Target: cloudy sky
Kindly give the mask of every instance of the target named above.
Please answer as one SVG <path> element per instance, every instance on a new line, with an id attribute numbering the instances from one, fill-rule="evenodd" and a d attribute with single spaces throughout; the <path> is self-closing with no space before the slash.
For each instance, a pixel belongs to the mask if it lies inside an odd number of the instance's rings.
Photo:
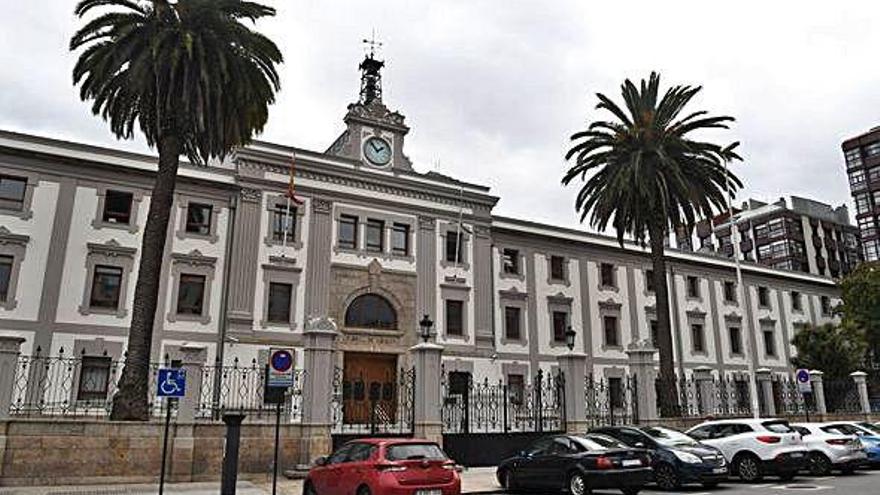
<path id="1" fill-rule="evenodd" d="M 618 96 L 619 82 L 660 70 L 666 82 L 704 85 L 694 107 L 735 116 L 738 122 L 722 140 L 740 140 L 745 161 L 735 169 L 748 185 L 743 195 L 769 199 L 793 193 L 838 205 L 850 201 L 840 148 L 841 140 L 880 124 L 880 28 L 880 10 L 875 1 L 629 1 L 625 2 L 472 0 L 406 1 L 265 0 L 279 10 L 277 18 L 260 23 L 259 28 L 276 40 L 284 54 L 282 89 L 261 139 L 323 151 L 343 129 L 342 116 L 359 91 L 357 65 L 364 54 L 360 41 L 374 29 L 385 44 L 382 53 L 388 63 L 384 76 L 386 104 L 406 115 L 412 129 L 405 150 L 420 171 L 432 170 L 488 185 L 502 198 L 496 213 L 573 226 L 578 222 L 573 210 L 574 190 L 559 185 L 569 135 L 596 117 L 594 92 Z M 0 19 L 0 128 L 141 151 L 146 149 L 141 141 L 118 143 L 80 100 L 69 75 L 75 59 L 66 49 L 76 25 L 71 0 L 6 1 Z"/>

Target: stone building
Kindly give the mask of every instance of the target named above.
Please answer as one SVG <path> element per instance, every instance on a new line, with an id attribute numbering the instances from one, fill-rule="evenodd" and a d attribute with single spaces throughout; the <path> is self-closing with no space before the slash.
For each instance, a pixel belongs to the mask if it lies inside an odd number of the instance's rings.
<path id="1" fill-rule="evenodd" d="M 409 358 L 406 350 L 418 341 L 418 320 L 425 314 L 432 319 L 447 371 L 512 383 L 527 383 L 538 369 L 551 370 L 566 349 L 564 332 L 570 325 L 576 332 L 575 349 L 584 353 L 594 375 L 619 378 L 627 369 L 627 346 L 653 338 L 655 310 L 647 251 L 631 243 L 621 248 L 614 238 L 492 214 L 497 200 L 488 187 L 461 181 L 434 172 L 418 173 L 404 152 L 408 128 L 403 115 L 388 108 L 381 96 L 381 63 L 368 57 L 363 64 L 361 96 L 344 114 L 345 130 L 324 152 L 257 142 L 208 167 L 182 163 L 165 255 L 153 350 L 154 360 L 175 359 L 182 344 L 206 347 L 208 362 L 260 359 L 271 345 L 294 347 L 301 367 L 304 321 L 327 315 L 338 323 L 337 364 L 344 376 L 389 382 Z M 88 358 L 91 377 L 106 372 L 107 361 L 124 353 L 143 233 L 156 157 L 0 130 L 0 335 L 24 336 L 23 354 L 65 352 Z M 792 335 L 802 327 L 831 321 L 838 294 L 832 278 L 744 262 L 746 301 L 738 300 L 733 261 L 715 254 L 669 249 L 669 275 L 676 365 L 687 375 L 697 368 L 722 376 L 745 376 L 748 358 L 776 373 L 788 373 Z M 286 195 L 294 156 L 297 200 L 289 203 Z"/>

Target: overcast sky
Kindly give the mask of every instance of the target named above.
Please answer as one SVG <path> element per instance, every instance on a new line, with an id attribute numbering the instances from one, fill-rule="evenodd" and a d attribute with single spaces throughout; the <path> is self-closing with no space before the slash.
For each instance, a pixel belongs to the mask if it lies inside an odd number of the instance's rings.
<path id="1" fill-rule="evenodd" d="M 572 226 L 578 225 L 573 209 L 574 188 L 563 188 L 558 182 L 567 166 L 563 158 L 571 134 L 596 117 L 594 92 L 602 92 L 617 99 L 623 78 L 643 78 L 653 70 L 661 71 L 665 83 L 703 84 L 704 89 L 693 108 L 737 117 L 733 130 L 721 137 L 726 141 L 740 140 L 745 161 L 734 168 L 747 185 L 743 196 L 771 199 L 794 194 L 852 208 L 840 148 L 841 141 L 880 123 L 880 8 L 875 1 L 629 1 L 625 2 L 472 0 L 388 1 L 274 0 L 278 17 L 258 24 L 283 50 L 282 89 L 261 139 L 323 151 L 342 130 L 346 104 L 356 100 L 359 82 L 357 66 L 363 55 L 361 40 L 375 28 L 383 42 L 385 103 L 404 114 L 411 129 L 405 149 L 419 171 L 433 170 L 490 186 L 501 199 L 495 213 Z M 6 1 L 0 19 L 0 128 L 145 152 L 142 142 L 117 142 L 101 120 L 92 116 L 70 81 L 75 57 L 67 51 L 68 40 L 78 24 L 68 0 Z"/>

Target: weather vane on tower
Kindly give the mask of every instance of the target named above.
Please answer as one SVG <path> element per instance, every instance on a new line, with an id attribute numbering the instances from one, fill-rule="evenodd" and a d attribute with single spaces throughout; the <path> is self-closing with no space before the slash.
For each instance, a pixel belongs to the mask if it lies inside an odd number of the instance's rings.
<path id="1" fill-rule="evenodd" d="M 372 39 L 363 39 L 363 42 L 369 50 L 359 67 L 362 73 L 360 96 L 360 102 L 365 105 L 369 104 L 374 101 L 381 103 L 382 97 L 382 87 L 380 70 L 385 65 L 383 61 L 376 60 L 375 56 L 377 48 L 381 48 L 383 43 L 376 41 L 375 28 L 372 33 Z"/>

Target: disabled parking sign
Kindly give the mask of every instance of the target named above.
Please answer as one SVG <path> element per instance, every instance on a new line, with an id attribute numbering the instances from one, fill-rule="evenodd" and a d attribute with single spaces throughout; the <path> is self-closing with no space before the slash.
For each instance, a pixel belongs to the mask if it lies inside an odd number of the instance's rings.
<path id="1" fill-rule="evenodd" d="M 157 396 L 163 397 L 181 398 L 185 396 L 186 382 L 186 375 L 185 370 L 176 368 L 160 368 L 158 371 Z"/>

